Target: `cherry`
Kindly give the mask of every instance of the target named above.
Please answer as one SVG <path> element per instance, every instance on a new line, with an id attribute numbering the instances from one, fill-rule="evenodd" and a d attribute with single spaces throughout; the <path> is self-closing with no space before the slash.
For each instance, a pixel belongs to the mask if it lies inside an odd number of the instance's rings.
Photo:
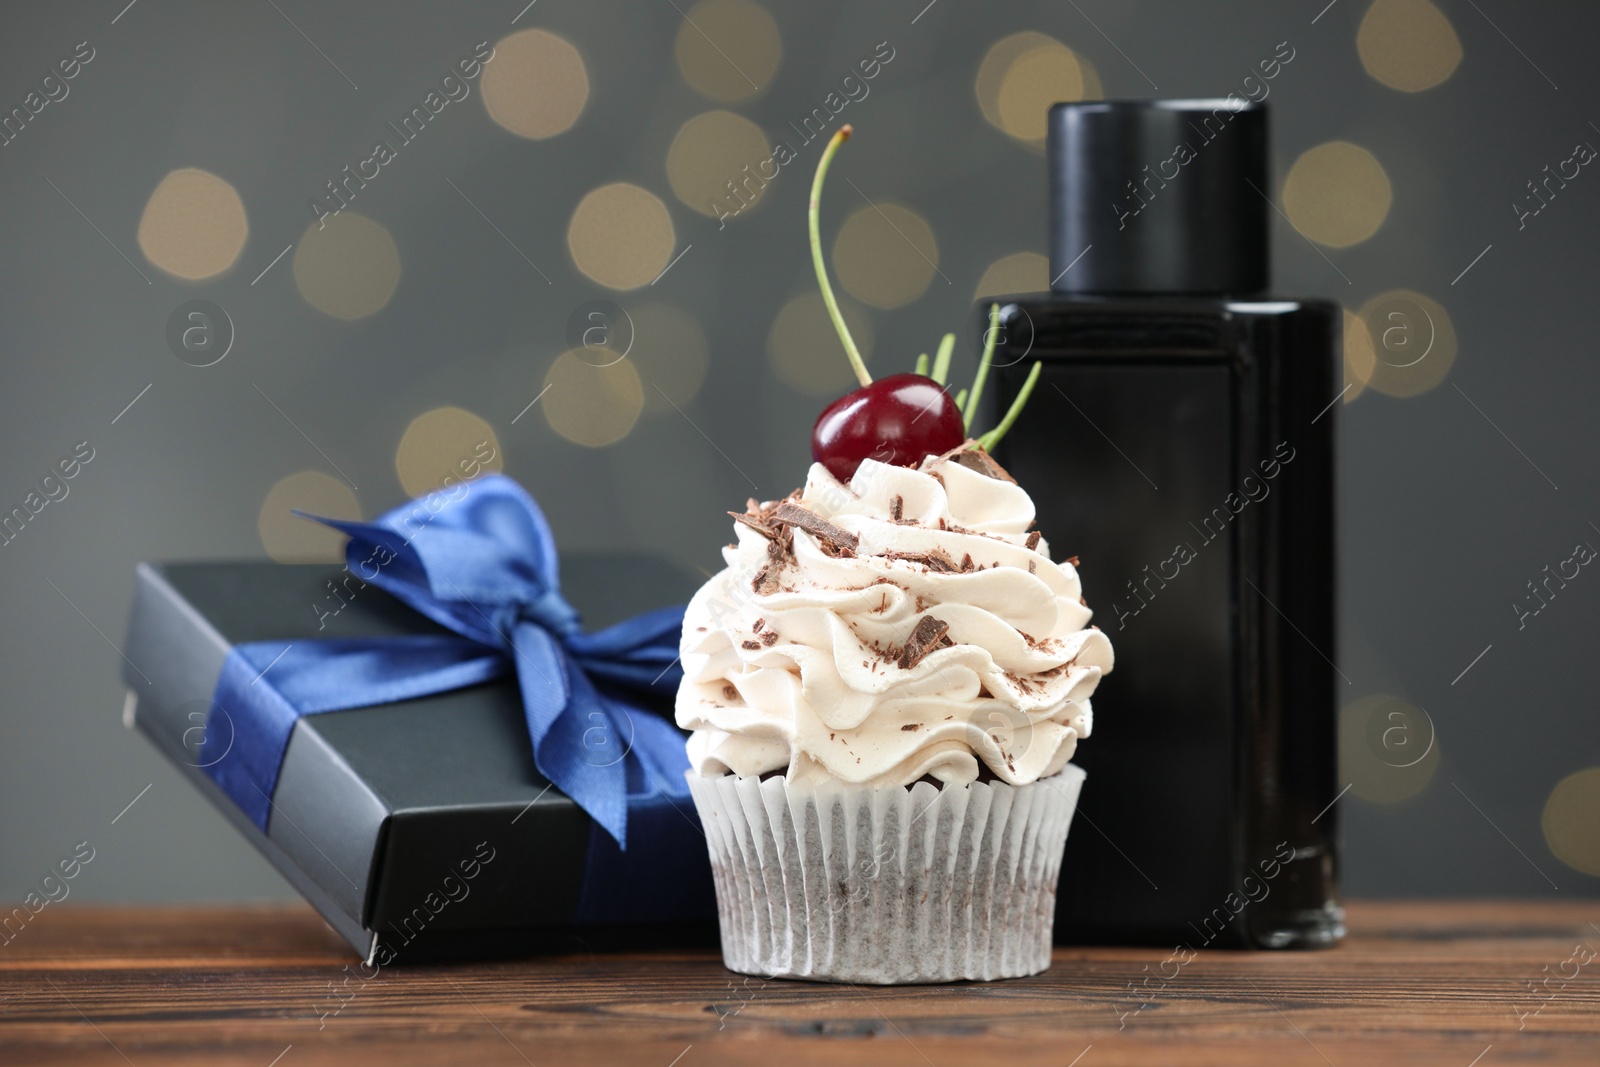
<path id="1" fill-rule="evenodd" d="M 812 455 L 838 479 L 848 481 L 865 458 L 912 468 L 926 457 L 956 450 L 967 440 L 967 427 L 978 406 L 998 335 L 999 304 L 992 304 L 984 352 L 971 390 L 953 399 L 944 388 L 956 335 L 945 335 L 930 375 L 904 372 L 874 382 L 842 316 L 827 274 L 820 233 L 819 208 L 825 175 L 839 146 L 852 135 L 848 123 L 837 130 L 820 157 L 809 198 L 808 222 L 811 256 L 821 295 L 860 387 L 827 406 L 812 427 Z M 1037 380 L 1041 365 L 1036 364 L 1003 421 L 977 442 L 991 449 L 1015 420 Z M 918 372 L 929 369 L 926 353 L 918 359 Z"/>
<path id="2" fill-rule="evenodd" d="M 812 456 L 841 481 L 849 481 L 864 458 L 894 465 L 916 467 L 926 456 L 942 454 L 960 446 L 966 438 L 962 413 L 945 389 L 932 378 L 907 372 L 883 378 L 849 393 L 824 408 L 812 431 Z"/>
<path id="3" fill-rule="evenodd" d="M 961 447 L 982 394 L 1000 329 L 1000 305 L 989 305 L 989 328 L 984 335 L 984 350 L 972 388 L 953 398 L 944 389 L 956 334 L 945 334 L 929 374 L 897 374 L 874 382 L 838 307 L 822 253 L 822 231 L 819 216 L 822 200 L 822 182 L 839 146 L 850 139 L 850 125 L 835 129 L 811 180 L 811 205 L 806 217 L 811 233 L 811 261 L 827 312 L 861 388 L 825 406 L 811 430 L 811 456 L 842 482 L 849 482 L 864 458 L 900 467 L 914 467 L 929 456 L 940 456 Z M 1043 363 L 1036 363 L 1001 422 L 975 442 L 983 448 L 993 448 L 1017 418 L 1033 389 Z M 925 353 L 917 361 L 917 371 L 929 370 Z"/>

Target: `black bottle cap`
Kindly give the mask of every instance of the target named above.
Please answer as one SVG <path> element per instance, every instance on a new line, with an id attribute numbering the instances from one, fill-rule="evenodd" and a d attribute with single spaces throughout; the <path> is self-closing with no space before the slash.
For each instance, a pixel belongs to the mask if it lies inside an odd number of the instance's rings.
<path id="1" fill-rule="evenodd" d="M 1104 101 L 1054 105 L 1048 117 L 1052 291 L 1060 292 L 1254 293 L 1268 286 L 1267 113 L 1265 105 L 1236 97 L 1206 100 Z"/>

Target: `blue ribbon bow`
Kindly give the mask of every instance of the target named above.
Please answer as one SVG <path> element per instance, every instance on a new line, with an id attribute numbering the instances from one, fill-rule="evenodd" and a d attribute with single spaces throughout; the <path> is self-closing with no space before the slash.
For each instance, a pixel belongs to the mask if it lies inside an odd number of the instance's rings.
<path id="1" fill-rule="evenodd" d="M 228 741 L 230 730 L 208 728 L 200 759 L 207 772 L 253 822 L 265 832 L 278 775 L 295 722 L 300 716 L 398 702 L 482 683 L 516 671 L 537 769 L 625 848 L 629 800 L 687 796 L 684 737 L 664 718 L 629 706 L 627 695 L 672 694 L 682 674 L 675 662 L 684 609 L 676 607 L 649 612 L 593 634 L 581 631 L 578 614 L 560 595 L 555 541 L 539 508 L 520 486 L 505 476 L 487 475 L 447 493 L 437 491 L 368 523 L 316 519 L 349 535 L 348 569 L 453 633 L 382 638 L 250 642 L 233 647 L 225 661 L 212 702 L 209 728 L 223 708 L 232 720 L 231 748 L 225 756 L 209 750 Z"/>

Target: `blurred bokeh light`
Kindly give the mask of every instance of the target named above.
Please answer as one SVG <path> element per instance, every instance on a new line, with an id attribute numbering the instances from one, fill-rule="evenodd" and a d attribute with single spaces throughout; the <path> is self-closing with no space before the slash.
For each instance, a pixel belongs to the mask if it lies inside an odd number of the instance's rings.
<path id="1" fill-rule="evenodd" d="M 829 397 L 841 394 L 853 387 L 856 381 L 821 296 L 815 292 L 806 292 L 787 301 L 779 311 L 770 329 L 767 344 L 769 362 L 778 378 L 793 389 L 812 396 Z M 840 301 L 840 311 L 864 359 L 870 364 L 874 333 L 869 319 L 863 312 L 846 301 Z M 906 362 L 909 370 L 914 354 Z"/>
<path id="2" fill-rule="evenodd" d="M 245 208 L 237 190 L 228 182 L 207 171 L 192 167 L 175 170 L 164 177 L 149 197 L 139 223 L 137 238 L 140 249 L 151 263 L 162 270 L 183 280 L 200 281 L 226 272 L 236 262 L 250 233 Z"/>
<path id="3" fill-rule="evenodd" d="M 669 263 L 676 242 L 675 229 L 665 204 L 654 194 L 632 183 L 618 182 L 599 187 L 586 195 L 575 208 L 567 232 L 568 248 L 578 269 L 593 281 L 616 290 L 632 290 L 651 283 Z"/>
<path id="4" fill-rule="evenodd" d="M 783 48 L 777 25 L 765 8 L 749 0 L 705 0 L 689 8 L 675 38 L 675 60 L 685 80 L 700 93 L 718 102 L 734 102 L 758 95 L 769 86 L 781 62 Z"/>
<path id="5" fill-rule="evenodd" d="M 294 509 L 324 517 L 358 521 L 362 517 L 355 493 L 344 481 L 320 471 L 302 471 L 283 477 L 272 486 L 261 503 L 257 521 L 257 530 L 263 548 L 272 559 L 283 563 L 340 561 L 346 536 L 327 526 L 293 514 Z"/>
<path id="6" fill-rule="evenodd" d="M 1351 402 L 1363 393 L 1373 374 L 1377 358 L 1371 332 L 1366 323 L 1357 313 L 1343 309 L 1343 359 L 1344 381 L 1347 390 L 1343 396 L 1345 403 Z"/>
<path id="7" fill-rule="evenodd" d="M 974 292 L 974 299 L 990 296 L 1043 292 L 1049 288 L 1049 275 L 1048 258 L 1040 253 L 1030 252 L 1018 252 L 992 262 L 985 271 Z"/>
<path id="8" fill-rule="evenodd" d="M 1559 781 L 1550 794 L 1543 810 L 1542 827 L 1545 839 L 1552 853 L 1569 866 L 1590 875 L 1600 876 L 1600 767 L 1591 767 L 1566 776 Z"/>
<path id="9" fill-rule="evenodd" d="M 858 208 L 845 221 L 833 243 L 833 263 L 839 282 L 853 296 L 865 303 L 884 310 L 907 305 L 922 296 L 938 272 L 939 251 L 932 227 L 920 214 L 893 202 L 881 201 Z"/>
<path id="10" fill-rule="evenodd" d="M 1387 174 L 1377 159 L 1366 149 L 1346 141 L 1333 141 L 1309 149 L 1296 160 L 1285 180 L 1282 193 L 1283 209 L 1295 227 L 1307 237 L 1328 247 L 1345 248 L 1366 240 L 1376 233 L 1389 213 L 1393 193 Z"/>
<path id="11" fill-rule="evenodd" d="M 1370 331 L 1375 357 L 1368 383 L 1373 390 L 1397 397 L 1415 396 L 1434 388 L 1445 379 L 1457 354 L 1457 339 L 1451 316 L 1440 304 L 1423 294 L 1408 290 L 1393 290 L 1374 297 L 1363 305 L 1358 314 Z"/>
<path id="12" fill-rule="evenodd" d="M 402 486 L 408 495 L 415 497 L 443 487 L 448 477 L 454 482 L 466 480 L 486 470 L 499 471 L 504 467 L 501 445 L 491 425 L 478 415 L 457 406 L 444 406 L 427 411 L 413 419 L 404 431 L 395 454 L 395 469 Z"/>
<path id="13" fill-rule="evenodd" d="M 680 308 L 664 303 L 651 303 L 632 309 L 630 313 L 634 326 L 634 342 L 628 357 L 635 365 L 643 383 L 643 400 L 646 411 L 670 410 L 673 404 L 683 406 L 695 398 L 706 378 L 710 362 L 707 339 L 699 323 Z"/>
<path id="14" fill-rule="evenodd" d="M 1462 46 L 1448 17 L 1431 0 L 1375 0 L 1362 19 L 1357 38 L 1357 48 L 1363 67 L 1374 79 L 1391 88 L 1409 92 L 1418 92 L 1437 86 L 1449 78 L 1463 59 Z"/>
<path id="15" fill-rule="evenodd" d="M 1097 99 L 1102 95 L 1098 76 L 1090 65 L 1060 41 L 1036 31 L 1024 31 L 1002 38 L 989 48 L 977 71 L 975 90 L 981 112 L 988 122 L 1011 136 L 1035 146 L 1043 145 L 1047 110 L 1053 103 Z"/>
<path id="16" fill-rule="evenodd" d="M 1433 779 L 1441 758 L 1432 720 L 1423 709 L 1399 697 L 1380 692 L 1358 700 L 1342 708 L 1339 721 L 1339 777 L 1358 796 L 1375 803 L 1390 804 L 1406 800 L 1423 791 Z"/>
<path id="17" fill-rule="evenodd" d="M 399 252 L 391 235 L 381 224 L 348 210 L 309 225 L 294 252 L 292 269 L 295 283 L 304 300 L 320 311 L 340 319 L 353 320 L 370 316 L 386 306 L 397 288 L 402 273 Z"/>
<path id="18" fill-rule="evenodd" d="M 744 117 L 725 110 L 713 110 L 687 120 L 675 136 L 667 154 L 667 175 L 676 198 L 699 213 L 714 217 L 737 214 L 754 207 L 777 172 L 770 144 L 760 127 Z"/>
<path id="19" fill-rule="evenodd" d="M 485 108 L 494 121 L 512 133 L 531 139 L 546 139 L 564 132 L 576 123 L 589 96 L 589 80 L 582 56 L 568 40 L 542 29 L 528 29 L 511 34 L 496 43 L 492 60 L 483 66 L 481 88 Z"/>
<path id="20" fill-rule="evenodd" d="M 590 448 L 606 447 L 623 439 L 633 430 L 643 407 L 644 388 L 637 370 L 628 358 L 598 366 L 586 361 L 582 350 L 564 352 L 553 361 L 543 382 L 547 389 L 540 406 L 550 427 L 568 441 Z"/>

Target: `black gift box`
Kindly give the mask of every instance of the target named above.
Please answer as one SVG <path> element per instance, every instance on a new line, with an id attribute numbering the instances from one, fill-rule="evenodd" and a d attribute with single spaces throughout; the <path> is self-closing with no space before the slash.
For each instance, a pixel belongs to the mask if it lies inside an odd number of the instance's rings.
<path id="1" fill-rule="evenodd" d="M 547 948 L 714 940 L 716 911 L 706 847 L 690 800 L 630 836 L 630 848 L 618 857 L 615 844 L 536 770 L 515 678 L 395 704 L 305 716 L 295 724 L 264 835 L 199 767 L 211 696 L 229 648 L 249 641 L 392 636 L 446 632 L 374 586 L 364 585 L 337 566 L 258 563 L 140 565 L 127 645 L 125 723 L 146 735 L 366 960 L 377 963 L 496 955 Z M 656 559 L 598 554 L 563 559 L 563 589 L 592 628 L 689 597 L 697 580 Z M 615 875 L 620 863 L 624 876 L 586 889 L 585 873 L 602 864 Z"/>

